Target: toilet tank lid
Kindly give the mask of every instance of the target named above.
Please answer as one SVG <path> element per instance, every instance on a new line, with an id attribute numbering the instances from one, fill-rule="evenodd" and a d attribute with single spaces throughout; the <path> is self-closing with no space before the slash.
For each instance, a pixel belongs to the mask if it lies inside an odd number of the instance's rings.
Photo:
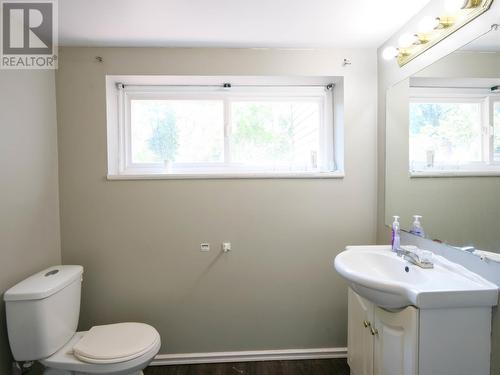
<path id="1" fill-rule="evenodd" d="M 83 271 L 83 267 L 78 265 L 60 265 L 50 267 L 31 276 L 15 285 L 4 293 L 4 301 L 37 300 L 47 298 L 82 277 Z"/>

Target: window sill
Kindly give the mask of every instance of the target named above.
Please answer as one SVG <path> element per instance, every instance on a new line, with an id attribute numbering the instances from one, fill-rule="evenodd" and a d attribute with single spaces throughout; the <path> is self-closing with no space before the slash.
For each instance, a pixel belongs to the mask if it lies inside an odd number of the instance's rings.
<path id="1" fill-rule="evenodd" d="M 345 177 L 345 173 L 342 171 L 336 171 L 332 172 L 295 172 L 251 173 L 195 173 L 197 174 L 187 173 L 149 174 L 107 174 L 107 180 L 168 180 L 191 179 L 341 179 Z"/>
<path id="2" fill-rule="evenodd" d="M 416 171 L 410 171 L 409 174 L 410 178 L 414 178 L 443 177 L 496 177 L 494 176 L 500 177 L 500 169 L 494 169 L 488 170 L 450 170 Z"/>

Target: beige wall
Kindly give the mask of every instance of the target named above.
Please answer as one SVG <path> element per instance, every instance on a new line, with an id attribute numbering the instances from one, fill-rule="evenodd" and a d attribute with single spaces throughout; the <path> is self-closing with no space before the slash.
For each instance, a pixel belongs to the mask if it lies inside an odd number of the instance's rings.
<path id="1" fill-rule="evenodd" d="M 50 265 L 59 264 L 61 260 L 60 247 L 57 166 L 56 115 L 54 73 L 45 71 L 0 71 L 0 168 L 2 175 L 0 182 L 1 199 L 0 204 L 0 294 L 29 275 Z M 11 359 L 5 324 L 5 311 L 2 297 L 0 308 L 0 374 L 9 374 Z"/>
<path id="2" fill-rule="evenodd" d="M 163 338 L 162 353 L 197 352 L 256 349 L 342 347 L 346 346 L 346 285 L 333 269 L 333 257 L 348 244 L 369 244 L 375 242 L 376 188 L 376 58 L 375 50 L 315 50 L 307 51 L 231 49 L 63 48 L 60 52 L 60 68 L 57 74 L 58 122 L 63 262 L 85 265 L 81 325 L 83 329 L 95 324 L 131 320 L 145 321 L 157 327 Z M 300 75 L 332 75 L 345 77 L 345 103 L 346 175 L 345 179 L 315 180 L 202 180 L 106 181 L 105 74 Z M 234 251 L 225 255 L 218 255 L 221 241 L 232 241 Z M 207 241 L 213 246 L 209 253 L 199 252 L 199 243 Z M 344 57 L 352 60 L 352 66 L 342 67 Z M 101 56 L 105 62 L 97 63 L 94 56 Z"/>

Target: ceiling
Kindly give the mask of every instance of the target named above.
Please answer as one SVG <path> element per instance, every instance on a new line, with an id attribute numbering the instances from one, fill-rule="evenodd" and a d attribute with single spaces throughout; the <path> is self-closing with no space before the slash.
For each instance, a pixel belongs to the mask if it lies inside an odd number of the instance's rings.
<path id="1" fill-rule="evenodd" d="M 269 47 L 302 48 L 325 47 L 370 48 L 378 47 L 400 28 L 430 0 L 220 0 L 61 0 L 59 4 L 59 20 L 60 44 L 64 46 L 161 46 L 184 47 Z"/>
<path id="2" fill-rule="evenodd" d="M 500 52 L 500 29 L 495 31 L 491 31 L 475 40 L 467 45 L 461 48 L 462 51 L 488 52 Z"/>

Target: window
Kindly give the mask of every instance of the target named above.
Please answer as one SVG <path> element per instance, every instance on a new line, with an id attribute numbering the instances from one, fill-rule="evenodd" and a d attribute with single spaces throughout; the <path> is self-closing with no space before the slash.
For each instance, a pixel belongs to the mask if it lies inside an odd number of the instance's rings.
<path id="1" fill-rule="evenodd" d="M 119 84 L 115 87 L 117 105 L 116 116 L 109 116 L 110 106 L 108 102 L 108 155 L 108 163 L 117 165 L 110 168 L 110 175 L 137 176 L 216 176 L 242 177 L 249 176 L 327 176 L 335 171 L 333 115 L 333 89 L 325 85 L 246 85 L 226 87 L 218 85 L 149 85 Z M 110 121 L 116 120 L 119 126 L 110 126 Z"/>
<path id="2" fill-rule="evenodd" d="M 130 160 L 129 165 L 138 168 L 142 166 L 155 166 L 166 162 L 187 163 L 216 163 L 224 160 L 223 103 L 215 100 L 186 100 L 132 99 L 129 104 L 130 112 Z"/>
<path id="3" fill-rule="evenodd" d="M 448 89 L 450 90 L 428 89 L 425 96 L 418 96 L 414 95 L 410 98 L 409 115 L 409 145 L 410 173 L 417 175 L 431 172 L 457 174 L 490 173 L 500 171 L 500 125 L 499 121 L 500 105 L 498 98 L 487 93 L 479 94 L 477 90 L 472 93 L 467 90 Z M 422 90 L 414 90 L 414 92 L 422 93 Z"/>

